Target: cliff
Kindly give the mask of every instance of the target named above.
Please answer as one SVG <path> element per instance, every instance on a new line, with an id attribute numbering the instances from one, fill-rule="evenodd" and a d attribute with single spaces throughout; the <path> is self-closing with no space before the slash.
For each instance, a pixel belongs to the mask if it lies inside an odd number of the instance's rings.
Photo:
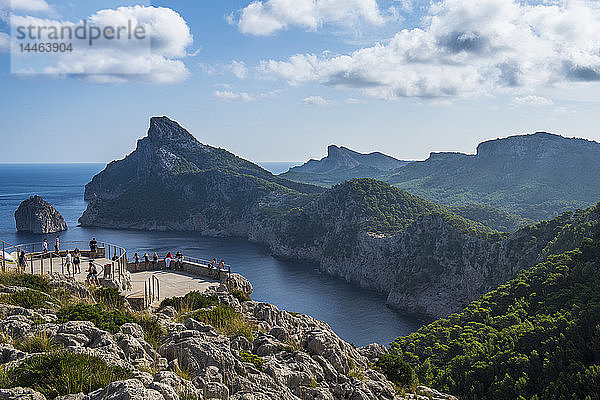
<path id="1" fill-rule="evenodd" d="M 568 248 L 575 248 L 582 238 L 567 227 L 579 227 L 585 232 L 587 224 L 597 224 L 595 208 L 583 217 L 578 213 L 566 214 L 549 222 L 522 229 L 511 235 L 503 234 L 464 218 L 443 207 L 376 180 L 358 179 L 342 183 L 326 190 L 313 186 L 294 183 L 273 175 L 223 150 L 201 144 L 176 123 L 164 118 L 152 118 L 148 136 L 138 142 L 138 148 L 123 160 L 111 163 L 86 186 L 86 196 L 91 202 L 80 220 L 83 225 L 135 229 L 193 231 L 215 236 L 239 236 L 268 246 L 276 256 L 313 261 L 324 271 L 388 294 L 388 304 L 403 311 L 439 317 L 459 310 L 482 294 L 511 278 L 520 270 L 555 252 L 559 242 Z"/>
<path id="2" fill-rule="evenodd" d="M 40 196 L 32 196 L 28 199 L 23 201 L 15 212 L 16 229 L 20 232 L 28 232 L 38 234 L 45 234 L 58 232 L 67 230 L 67 224 L 62 216 L 52 205 L 45 201 Z"/>

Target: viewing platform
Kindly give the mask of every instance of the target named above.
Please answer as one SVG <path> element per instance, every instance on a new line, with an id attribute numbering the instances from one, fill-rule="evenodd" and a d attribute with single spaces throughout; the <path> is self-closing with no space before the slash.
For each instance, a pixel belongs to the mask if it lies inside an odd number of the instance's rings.
<path id="1" fill-rule="evenodd" d="M 217 287 L 231 276 L 231 268 L 228 264 L 223 268 L 212 267 L 209 261 L 191 257 L 183 256 L 178 260 L 173 258 L 167 270 L 165 256 L 160 256 L 156 264 L 151 261 L 147 264 L 142 260 L 138 263 L 128 260 L 126 249 L 110 243 L 99 241 L 95 254 L 92 253 L 87 242 L 62 242 L 58 253 L 49 249 L 44 253 L 42 243 L 36 243 L 13 245 L 0 240 L 0 266 L 2 273 L 11 271 L 41 275 L 56 275 L 72 277 L 81 283 L 88 280 L 90 265 L 94 266 L 101 285 L 118 289 L 136 309 L 145 309 L 157 305 L 166 298 L 183 296 L 192 291 L 204 292 L 210 287 Z M 73 253 L 77 248 L 80 253 L 80 263 L 79 270 L 75 271 L 73 262 L 67 266 L 67 252 Z M 20 253 L 25 251 L 25 263 L 20 265 L 19 258 Z"/>

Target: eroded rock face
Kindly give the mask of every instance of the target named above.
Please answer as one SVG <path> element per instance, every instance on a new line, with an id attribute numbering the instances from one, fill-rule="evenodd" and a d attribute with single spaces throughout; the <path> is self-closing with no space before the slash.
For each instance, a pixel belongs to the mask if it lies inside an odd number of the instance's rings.
<path id="1" fill-rule="evenodd" d="M 41 394 L 29 388 L 24 388 L 16 387 L 18 388 L 6 389 L 0 389 L 0 400 L 45 400 L 45 397 Z"/>
<path id="2" fill-rule="evenodd" d="M 64 231 L 68 229 L 66 222 L 60 213 L 50 204 L 37 195 L 29 198 L 21 203 L 15 214 L 16 227 L 19 232 L 28 232 L 38 234 L 46 234 Z"/>

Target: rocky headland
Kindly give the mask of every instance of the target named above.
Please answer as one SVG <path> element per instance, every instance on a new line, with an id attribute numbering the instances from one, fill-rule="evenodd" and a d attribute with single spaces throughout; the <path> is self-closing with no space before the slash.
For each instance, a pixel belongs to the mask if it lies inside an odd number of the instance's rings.
<path id="1" fill-rule="evenodd" d="M 35 195 L 23 201 L 15 212 L 16 229 L 20 232 L 28 232 L 38 234 L 44 234 L 60 232 L 68 229 L 66 222 L 60 213 L 49 203 L 44 200 L 39 196 Z"/>
<path id="2" fill-rule="evenodd" d="M 112 162 L 87 185 L 85 195 L 90 204 L 80 219 L 81 225 L 129 229 L 194 231 L 213 236 L 236 236 L 266 245 L 278 256 L 315 262 L 324 271 L 388 294 L 388 305 L 406 312 L 441 317 L 460 310 L 470 302 L 514 276 L 519 271 L 555 253 L 557 241 L 563 244 L 562 251 L 575 248 L 583 238 L 582 233 L 599 220 L 596 207 L 584 212 L 568 212 L 552 220 L 523 228 L 512 234 L 498 232 L 454 213 L 449 209 L 418 197 L 382 182 L 371 179 L 355 179 L 327 189 L 289 181 L 273 175 L 263 169 L 224 150 L 202 144 L 175 122 L 165 117 L 151 119 L 147 136 L 138 142 L 137 149 L 122 160 Z"/>

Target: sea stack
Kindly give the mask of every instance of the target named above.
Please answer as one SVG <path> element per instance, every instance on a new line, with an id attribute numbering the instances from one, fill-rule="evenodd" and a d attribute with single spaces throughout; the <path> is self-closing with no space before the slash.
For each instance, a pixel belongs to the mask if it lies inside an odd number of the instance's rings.
<path id="1" fill-rule="evenodd" d="M 45 234 L 58 232 L 68 230 L 67 225 L 63 217 L 54 207 L 39 196 L 35 195 L 22 202 L 15 213 L 16 228 L 20 232 L 26 232 L 38 234 Z"/>

